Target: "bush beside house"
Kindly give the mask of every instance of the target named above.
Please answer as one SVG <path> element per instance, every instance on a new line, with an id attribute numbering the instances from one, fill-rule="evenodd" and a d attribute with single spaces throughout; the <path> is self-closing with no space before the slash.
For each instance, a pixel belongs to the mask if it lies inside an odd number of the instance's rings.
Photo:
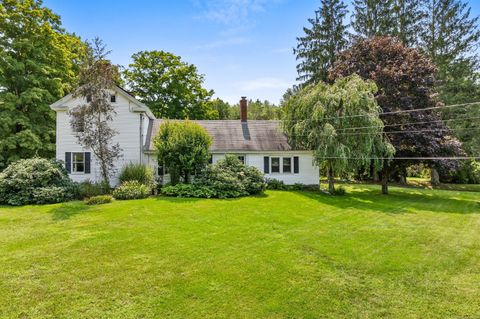
<path id="1" fill-rule="evenodd" d="M 151 189 L 147 186 L 142 184 L 137 181 L 128 181 L 123 183 L 113 191 L 113 196 L 115 199 L 122 200 L 139 199 L 146 198 L 151 194 Z"/>
<path id="2" fill-rule="evenodd" d="M 225 159 L 221 160 L 214 164 L 208 166 L 194 179 L 193 184 L 179 184 L 162 188 L 162 194 L 169 196 L 186 197 L 211 198 L 233 198 L 251 195 L 258 194 L 264 191 L 266 187 L 263 173 L 253 167 L 246 166 L 234 156 L 227 155 Z"/>
<path id="3" fill-rule="evenodd" d="M 59 162 L 40 158 L 34 158 L 30 159 L 23 159 L 10 164 L 4 171 L 0 173 L 0 204 L 15 205 L 39 204 L 56 203 L 71 200 L 77 198 L 77 185 L 68 177 L 68 173 Z"/>

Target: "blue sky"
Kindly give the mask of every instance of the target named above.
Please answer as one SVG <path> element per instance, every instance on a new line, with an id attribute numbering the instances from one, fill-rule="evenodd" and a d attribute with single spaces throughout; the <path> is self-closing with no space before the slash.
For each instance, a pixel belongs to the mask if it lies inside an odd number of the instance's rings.
<path id="1" fill-rule="evenodd" d="M 296 43 L 296 37 L 302 35 L 302 29 L 319 5 L 320 0 L 110 0 L 44 0 L 44 4 L 62 17 L 63 25 L 69 32 L 73 32 L 85 39 L 91 39 L 97 36 L 101 37 L 112 52 L 110 57 L 115 64 L 128 65 L 132 54 L 142 50 L 162 50 L 171 52 L 182 57 L 184 61 L 195 64 L 201 73 L 205 75 L 205 87 L 216 92 L 215 96 L 235 104 L 242 95 L 255 99 L 267 99 L 277 104 L 285 90 L 295 84 L 296 72 L 296 62 L 292 50 Z M 470 0 L 474 16 L 480 14 L 480 1 Z"/>

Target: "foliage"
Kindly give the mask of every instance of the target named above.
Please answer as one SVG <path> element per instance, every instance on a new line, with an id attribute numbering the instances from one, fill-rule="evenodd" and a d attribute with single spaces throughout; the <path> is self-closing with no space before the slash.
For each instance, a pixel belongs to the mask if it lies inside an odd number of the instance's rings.
<path id="1" fill-rule="evenodd" d="M 162 187 L 161 192 L 165 195 L 169 196 L 186 197 L 211 198 L 233 198 L 257 194 L 263 192 L 266 187 L 263 173 L 254 167 L 251 167 L 244 164 L 234 156 L 228 154 L 225 159 L 221 160 L 214 164 L 208 166 L 198 174 L 194 180 L 193 184 L 179 184 L 172 186 Z"/>
<path id="2" fill-rule="evenodd" d="M 434 95 L 434 76 L 436 68 L 430 59 L 415 49 L 405 47 L 400 41 L 390 37 L 375 37 L 367 40 L 360 41 L 341 54 L 330 72 L 330 79 L 336 79 L 353 74 L 357 74 L 364 79 L 375 81 L 379 90 L 375 96 L 382 112 L 392 112 L 406 110 L 430 108 L 440 106 Z M 395 148 L 397 157 L 426 157 L 453 156 L 462 154 L 460 145 L 442 121 L 439 112 L 434 110 L 403 113 L 397 113 L 382 117 L 384 128 L 390 142 Z M 404 172 L 406 167 L 419 162 L 415 161 L 402 160 L 392 162 L 383 169 L 383 191 L 387 192 L 388 176 L 392 173 Z M 445 166 L 453 169 L 457 166 L 455 161 L 442 161 L 430 162 L 426 163 L 431 166 Z M 403 133 L 390 133 L 395 131 Z"/>
<path id="3" fill-rule="evenodd" d="M 39 158 L 34 158 L 30 159 L 25 159 L 14 162 L 7 167 L 0 175 L 0 204 L 16 205 L 37 204 L 53 203 L 66 201 L 74 198 L 76 194 L 76 184 L 71 181 L 61 163 Z"/>
<path id="4" fill-rule="evenodd" d="M 100 183 L 89 181 L 85 181 L 78 184 L 78 191 L 79 199 L 89 198 L 92 197 L 102 195 L 110 194 L 111 192 L 109 185 L 104 183 L 105 182 L 98 182 Z"/>
<path id="5" fill-rule="evenodd" d="M 300 183 L 296 183 L 292 185 L 285 185 L 283 181 L 277 180 L 278 179 L 267 178 L 266 181 L 266 189 L 271 190 L 288 190 L 292 191 L 309 190 L 311 187 Z M 318 185 L 314 188 L 318 189 Z"/>
<path id="6" fill-rule="evenodd" d="M 264 175 L 257 168 L 243 164 L 237 157 L 231 155 L 227 155 L 224 160 L 220 160 L 214 164 L 210 165 L 203 170 L 195 180 L 194 184 L 208 187 L 215 191 L 216 197 L 223 198 L 246 196 L 260 193 L 265 190 L 266 184 L 265 186 Z"/>
<path id="7" fill-rule="evenodd" d="M 43 7 L 41 1 L 35 0 L 2 0 L 0 4 L 0 140 L 0 170 L 4 169 L 8 164 L 22 158 L 30 158 L 34 156 L 51 157 L 55 154 L 55 112 L 50 109 L 49 105 L 70 92 L 76 84 L 80 60 L 86 55 L 86 46 L 77 36 L 67 33 L 62 29 L 60 17 L 47 8 Z"/>
<path id="8" fill-rule="evenodd" d="M 141 184 L 137 181 L 129 181 L 122 183 L 119 187 L 115 188 L 113 192 L 113 196 L 115 199 L 122 200 L 140 199 L 145 198 L 149 196 L 151 191 L 149 187 L 145 185 Z"/>
<path id="9" fill-rule="evenodd" d="M 212 114 L 211 119 L 216 119 L 223 120 L 230 119 L 231 113 L 231 105 L 227 102 L 226 102 L 219 98 L 215 98 L 217 99 L 209 100 L 207 103 L 207 108 L 212 110 Z"/>
<path id="10" fill-rule="evenodd" d="M 353 4 L 354 6 L 354 13 L 352 19 L 352 25 L 357 37 L 368 38 L 379 35 L 387 35 L 391 34 L 394 28 L 393 7 L 393 0 L 354 0 Z"/>
<path id="11" fill-rule="evenodd" d="M 204 76 L 198 73 L 196 66 L 182 61 L 180 57 L 168 52 L 160 51 L 142 51 L 132 55 L 133 62 L 129 66 L 124 72 L 124 75 L 130 88 L 140 100 L 146 104 L 158 118 L 181 119 L 209 119 L 218 117 L 218 113 L 209 107 L 208 101 L 214 92 L 203 88 Z"/>
<path id="12" fill-rule="evenodd" d="M 247 103 L 248 103 L 248 116 L 247 114 L 249 120 L 278 120 L 282 118 L 283 112 L 281 108 L 267 100 L 263 101 L 249 99 Z M 236 105 L 231 106 L 228 119 L 240 119 L 240 108 L 239 104 L 234 104 Z"/>
<path id="13" fill-rule="evenodd" d="M 159 163 L 164 163 L 171 175 L 171 181 L 174 185 L 179 182 L 179 176 L 182 176 L 184 182 L 189 183 L 191 175 L 196 171 L 202 169 L 207 163 L 210 157 L 209 150 L 211 143 L 211 138 L 203 127 L 191 121 L 167 121 L 161 124 L 158 134 L 154 140 L 157 155 Z"/>
<path id="14" fill-rule="evenodd" d="M 151 188 L 151 189 L 155 188 L 156 184 L 154 173 L 152 169 L 144 164 L 138 163 L 129 163 L 123 167 L 119 177 L 120 182 L 123 183 L 129 181 L 136 181 Z"/>
<path id="15" fill-rule="evenodd" d="M 286 186 L 283 181 L 281 181 L 277 179 L 268 178 L 267 180 L 266 178 L 266 189 L 271 190 L 286 190 Z"/>
<path id="16" fill-rule="evenodd" d="M 474 160 L 470 160 L 470 161 L 463 163 L 458 170 L 454 172 L 442 170 L 440 170 L 440 178 L 442 182 L 447 183 L 472 184 L 480 184 L 480 162 Z"/>
<path id="17" fill-rule="evenodd" d="M 85 202 L 88 205 L 98 205 L 102 204 L 111 203 L 113 199 L 111 195 L 97 195 L 99 196 L 94 196 L 87 199 Z"/>
<path id="18" fill-rule="evenodd" d="M 305 87 L 286 101 L 284 107 L 286 115 L 283 122 L 283 127 L 293 146 L 297 148 L 313 150 L 316 164 L 325 169 L 329 178 L 329 192 L 334 193 L 334 176 L 356 171 L 363 168 L 369 168 L 372 164 L 377 171 L 383 167 L 383 158 L 390 158 L 393 154 L 393 149 L 389 142 L 384 139 L 383 132 L 383 124 L 379 117 L 380 109 L 374 97 L 377 89 L 373 81 L 365 81 L 355 74 L 348 77 L 339 79 L 332 85 L 321 83 Z M 358 127 L 366 128 L 359 133 L 355 131 Z"/>
<path id="19" fill-rule="evenodd" d="M 323 81 L 327 81 L 328 74 L 328 70 L 333 64 L 337 53 L 345 49 L 348 43 L 348 31 L 345 22 L 347 11 L 347 7 L 342 0 L 322 0 L 320 8 L 315 11 L 315 18 L 307 20 L 311 24 L 311 28 L 303 27 L 305 36 L 297 38 L 298 45 L 294 51 L 296 59 L 301 61 L 297 66 L 298 76 L 297 80 L 305 84 L 314 84 Z"/>
<path id="20" fill-rule="evenodd" d="M 117 79 L 119 79 L 118 68 L 110 63 L 106 58 L 107 53 L 104 44 L 100 39 L 96 38 L 89 48 L 92 53 L 80 73 L 80 86 L 75 91 L 73 96 L 82 98 L 83 102 L 70 111 L 71 119 L 71 127 L 74 128 L 79 122 L 83 124 L 83 133 L 75 135 L 78 143 L 87 149 L 91 149 L 99 163 L 101 175 L 104 183 L 109 184 L 109 178 L 115 173 L 115 168 L 114 161 L 121 156 L 121 150 L 118 143 L 113 144 L 112 140 L 115 135 L 117 135 L 117 131 L 110 127 L 113 117 L 116 113 L 114 107 L 110 102 L 111 91 L 115 89 Z"/>
<path id="21" fill-rule="evenodd" d="M 216 197 L 216 192 L 209 187 L 200 185 L 187 184 L 179 183 L 180 184 L 166 186 L 161 189 L 161 193 L 166 196 L 177 197 L 190 198 L 188 197 L 195 198 L 211 198 Z"/>

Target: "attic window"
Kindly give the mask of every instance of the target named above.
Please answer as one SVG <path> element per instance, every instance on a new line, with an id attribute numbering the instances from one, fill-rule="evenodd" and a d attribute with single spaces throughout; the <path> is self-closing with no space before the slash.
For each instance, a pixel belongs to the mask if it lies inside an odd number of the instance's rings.
<path id="1" fill-rule="evenodd" d="M 116 95 L 111 95 L 110 98 L 110 102 L 112 103 L 116 103 Z"/>

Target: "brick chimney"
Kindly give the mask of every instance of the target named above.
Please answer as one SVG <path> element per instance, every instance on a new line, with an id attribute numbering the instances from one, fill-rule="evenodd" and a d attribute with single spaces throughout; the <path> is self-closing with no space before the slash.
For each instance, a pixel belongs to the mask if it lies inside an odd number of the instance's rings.
<path id="1" fill-rule="evenodd" d="M 247 98 L 245 97 L 241 97 L 240 104 L 240 116 L 241 122 L 246 122 L 247 120 Z"/>

